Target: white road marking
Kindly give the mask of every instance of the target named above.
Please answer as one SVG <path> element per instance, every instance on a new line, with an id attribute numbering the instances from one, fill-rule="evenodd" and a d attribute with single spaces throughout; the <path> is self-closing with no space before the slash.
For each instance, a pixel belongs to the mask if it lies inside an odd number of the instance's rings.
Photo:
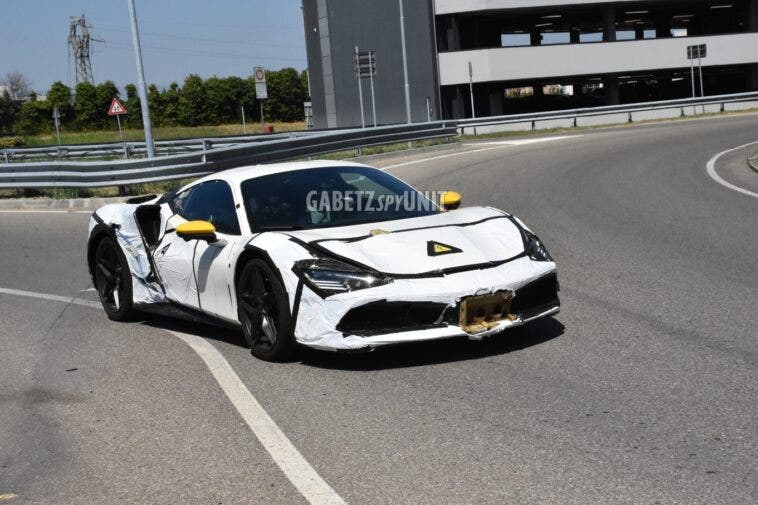
<path id="1" fill-rule="evenodd" d="M 729 153 L 758 143 L 758 142 L 752 142 L 723 151 L 715 155 L 707 162 L 706 166 L 708 175 L 714 180 L 725 187 L 752 197 L 758 198 L 758 193 L 753 192 L 730 183 L 717 174 L 715 167 L 716 162 L 724 155 Z"/>
<path id="2" fill-rule="evenodd" d="M 404 166 L 436 160 L 446 158 L 460 156 L 480 152 L 503 148 L 508 146 L 502 145 L 498 146 L 455 153 L 425 158 L 391 165 L 384 167 L 380 167 L 380 170 L 386 171 L 387 170 Z"/>
<path id="3" fill-rule="evenodd" d="M 233 404 L 274 461 L 303 496 L 312 504 L 344 504 L 345 502 L 316 472 L 266 412 L 217 349 L 201 337 L 168 330 L 172 334 L 186 343 L 199 355 Z"/>
<path id="4" fill-rule="evenodd" d="M 383 171 L 409 165 L 427 162 L 436 160 L 482 152 L 491 150 L 520 145 L 542 142 L 552 141 L 578 137 L 582 135 L 568 135 L 570 136 L 552 137 L 546 137 L 535 139 L 530 139 L 507 141 L 471 143 L 462 145 L 469 146 L 488 145 L 492 146 L 455 153 L 440 155 L 391 165 L 379 168 Z"/>
<path id="5" fill-rule="evenodd" d="M 469 146 L 488 145 L 511 145 L 516 146 L 533 144 L 538 143 L 555 141 L 559 140 L 575 138 L 583 136 L 584 135 L 563 135 L 565 136 L 542 137 L 529 139 L 494 141 L 488 141 L 464 143 L 463 145 Z"/>
<path id="6" fill-rule="evenodd" d="M 188 345 L 200 357 L 231 402 L 277 465 L 300 493 L 312 504 L 336 505 L 346 503 L 317 473 L 277 425 L 247 388 L 228 362 L 215 347 L 202 337 L 169 330 L 165 330 Z M 4 294 L 41 299 L 97 308 L 101 307 L 99 303 L 62 296 L 4 288 L 0 288 L 0 294 Z"/>
<path id="7" fill-rule="evenodd" d="M 18 296 L 35 298 L 66 303 L 95 308 L 100 308 L 101 304 L 98 302 L 89 301 L 80 299 L 42 293 L 25 291 L 6 288 L 0 288 L 0 294 L 5 294 Z"/>

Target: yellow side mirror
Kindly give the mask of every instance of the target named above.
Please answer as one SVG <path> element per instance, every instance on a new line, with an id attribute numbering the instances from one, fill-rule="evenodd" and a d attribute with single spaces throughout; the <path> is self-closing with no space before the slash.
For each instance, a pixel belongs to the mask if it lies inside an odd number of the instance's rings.
<path id="1" fill-rule="evenodd" d="M 460 205 L 462 200 L 462 196 L 458 193 L 453 191 L 447 191 L 442 194 L 440 201 L 440 206 L 443 211 L 456 210 Z"/>
<path id="2" fill-rule="evenodd" d="M 178 226 L 177 225 L 176 231 L 177 235 L 188 241 L 189 240 L 204 240 L 208 242 L 215 242 L 217 239 L 214 225 L 206 221 L 189 221 Z"/>

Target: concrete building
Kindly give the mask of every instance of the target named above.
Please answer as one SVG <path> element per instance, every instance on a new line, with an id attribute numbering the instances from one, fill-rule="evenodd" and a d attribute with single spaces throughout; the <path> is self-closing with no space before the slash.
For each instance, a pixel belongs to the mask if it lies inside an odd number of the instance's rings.
<path id="1" fill-rule="evenodd" d="M 706 95 L 758 90 L 758 0 L 571 0 L 404 0 L 404 10 L 413 122 L 426 121 L 429 102 L 433 119 L 471 117 L 470 79 L 473 83 L 475 115 L 483 116 L 577 107 L 681 98 L 691 95 L 690 63 L 686 56 L 687 45 L 707 44 L 707 55 L 703 62 L 703 90 Z M 399 13 L 397 0 L 302 0 L 315 123 L 318 128 L 360 125 L 360 104 L 352 57 L 355 46 L 376 51 L 378 71 L 375 84 L 379 124 L 406 122 Z M 364 106 L 368 124 L 372 123 L 368 80 L 364 80 Z M 696 94 L 701 91 L 696 77 Z"/>

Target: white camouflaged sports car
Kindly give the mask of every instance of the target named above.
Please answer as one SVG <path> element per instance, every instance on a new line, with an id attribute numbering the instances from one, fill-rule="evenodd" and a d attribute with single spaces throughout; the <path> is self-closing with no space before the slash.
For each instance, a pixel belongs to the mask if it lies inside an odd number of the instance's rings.
<path id="1" fill-rule="evenodd" d="M 486 207 L 459 208 L 460 195 L 448 191 L 435 201 L 385 172 L 355 163 L 318 161 L 244 167 L 207 176 L 175 192 L 100 207 L 91 217 L 87 253 L 90 273 L 108 317 L 118 321 L 133 318 L 137 310 L 148 305 L 170 303 L 199 312 L 223 323 L 239 326 L 254 355 L 265 360 L 282 360 L 300 344 L 318 349 L 342 351 L 369 350 L 381 345 L 463 336 L 477 340 L 559 311 L 557 267 L 543 244 L 519 219 L 503 211 Z"/>

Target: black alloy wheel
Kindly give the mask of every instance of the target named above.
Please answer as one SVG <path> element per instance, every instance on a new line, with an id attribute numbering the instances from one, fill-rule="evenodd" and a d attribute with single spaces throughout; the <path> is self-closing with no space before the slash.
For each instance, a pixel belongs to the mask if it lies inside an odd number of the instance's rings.
<path id="1" fill-rule="evenodd" d="M 290 357 L 296 348 L 291 329 L 291 319 L 287 295 L 285 289 L 274 270 L 262 259 L 252 259 L 244 267 L 237 287 L 238 315 L 242 327 L 243 335 L 254 356 L 267 361 L 281 361 Z"/>
<path id="2" fill-rule="evenodd" d="M 99 242 L 96 252 L 93 271 L 95 284 L 101 303 L 109 318 L 116 321 L 126 321 L 131 319 L 134 315 L 131 278 L 129 266 L 123 253 L 112 238 L 106 237 Z"/>

